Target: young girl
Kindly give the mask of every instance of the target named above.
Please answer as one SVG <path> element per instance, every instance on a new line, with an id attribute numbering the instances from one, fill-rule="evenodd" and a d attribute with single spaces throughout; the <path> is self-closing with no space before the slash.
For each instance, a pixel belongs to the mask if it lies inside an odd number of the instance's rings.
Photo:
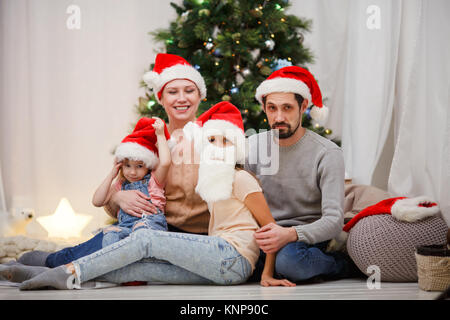
<path id="1" fill-rule="evenodd" d="M 253 235 L 259 227 L 274 221 L 257 180 L 244 170 L 236 170 L 235 166 L 246 153 L 237 146 L 242 146 L 243 126 L 239 110 L 227 102 L 212 107 L 203 118 L 199 117 L 203 125 L 202 132 L 210 125 L 215 130 L 202 135 L 200 143 L 194 142 L 200 154 L 199 176 L 196 191 L 207 202 L 210 213 L 208 236 L 203 235 L 160 231 L 148 229 L 140 229 L 121 241 L 68 264 L 52 269 L 43 268 L 29 280 L 24 276 L 28 266 L 19 267 L 15 266 L 8 269 L 11 278 L 21 279 L 20 290 L 36 289 L 48 286 L 59 289 L 68 289 L 79 288 L 83 282 L 98 278 L 104 281 L 119 283 L 134 281 L 144 281 L 177 284 L 210 284 L 229 285 L 243 283 L 249 278 L 253 271 L 260 252 Z M 273 278 L 275 253 L 267 255 L 260 285 L 267 286 L 271 285 L 296 286 L 287 280 Z M 235 135 L 236 131 L 242 131 Z"/>
<path id="2" fill-rule="evenodd" d="M 95 207 L 102 207 L 109 202 L 112 192 L 119 190 L 137 190 L 143 193 L 157 208 L 157 213 L 144 215 L 140 217 L 130 215 L 120 210 L 117 216 L 118 223 L 103 230 L 104 234 L 102 245 L 105 247 L 126 237 L 133 231 L 142 228 L 148 228 L 156 230 L 167 230 L 167 224 L 164 214 L 165 199 L 164 194 L 164 186 L 171 159 L 167 141 L 170 137 L 164 122 L 158 118 L 141 118 L 132 133 L 122 140 L 115 153 L 115 163 L 112 170 L 95 192 L 92 202 Z M 119 175 L 119 177 L 113 185 L 113 180 Z"/>

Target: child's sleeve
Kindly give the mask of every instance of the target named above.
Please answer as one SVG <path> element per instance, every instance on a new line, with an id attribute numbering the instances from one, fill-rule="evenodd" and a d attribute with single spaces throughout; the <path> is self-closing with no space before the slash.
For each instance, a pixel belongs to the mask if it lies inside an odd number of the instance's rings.
<path id="1" fill-rule="evenodd" d="M 166 201 L 164 186 L 165 185 L 162 185 L 155 179 L 153 175 L 151 175 L 148 186 L 148 189 L 149 195 L 153 204 L 162 211 L 164 212 Z"/>

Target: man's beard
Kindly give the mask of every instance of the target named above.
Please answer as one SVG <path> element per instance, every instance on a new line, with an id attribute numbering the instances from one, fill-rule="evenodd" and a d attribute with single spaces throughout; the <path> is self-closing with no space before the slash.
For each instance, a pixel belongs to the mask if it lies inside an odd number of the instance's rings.
<path id="1" fill-rule="evenodd" d="M 292 136 L 297 131 L 300 126 L 301 121 L 299 121 L 295 129 L 293 131 L 291 125 L 285 122 L 278 122 L 274 123 L 271 127 L 276 132 L 278 139 L 286 139 Z M 277 126 L 279 126 L 282 125 L 286 127 L 284 132 L 277 128 Z"/>
<path id="2" fill-rule="evenodd" d="M 232 150 L 228 148 L 219 148 L 208 144 L 204 149 L 201 155 L 199 167 L 198 181 L 195 190 L 205 202 L 212 203 L 217 201 L 229 199 L 231 197 L 234 179 L 235 169 L 235 162 L 231 157 L 230 153 L 225 152 Z"/>

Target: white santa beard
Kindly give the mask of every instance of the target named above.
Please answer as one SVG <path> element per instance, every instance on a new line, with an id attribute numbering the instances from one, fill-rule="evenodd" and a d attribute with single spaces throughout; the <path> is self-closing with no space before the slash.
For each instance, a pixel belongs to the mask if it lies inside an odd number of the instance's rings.
<path id="1" fill-rule="evenodd" d="M 231 196 L 235 171 L 235 161 L 231 161 L 213 160 L 216 153 L 214 152 L 209 153 L 205 150 L 202 154 L 201 160 L 199 166 L 198 182 L 195 190 L 200 195 L 202 199 L 208 203 L 229 199 Z"/>

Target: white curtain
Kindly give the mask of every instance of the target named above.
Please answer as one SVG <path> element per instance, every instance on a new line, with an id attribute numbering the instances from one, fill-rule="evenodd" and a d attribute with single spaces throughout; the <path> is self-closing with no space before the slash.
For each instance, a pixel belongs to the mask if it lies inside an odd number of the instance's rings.
<path id="1" fill-rule="evenodd" d="M 446 16 L 450 11 L 450 3 L 445 0 L 372 1 L 356 0 L 337 1 L 319 0 L 293 0 L 292 13 L 311 19 L 313 23 L 312 33 L 305 35 L 305 44 L 313 51 L 316 61 L 310 68 L 318 80 L 323 94 L 327 99 L 326 103 L 331 109 L 328 125 L 341 138 L 347 173 L 354 183 L 367 184 L 384 181 L 387 189 L 393 194 L 412 197 L 427 195 L 438 201 L 447 224 L 450 225 L 450 57 L 449 47 L 450 23 Z M 378 174 L 383 173 L 382 178 L 374 176 L 376 167 Z M 390 137 L 390 125 L 394 126 Z M 377 168 L 380 164 L 385 167 Z"/>
<path id="2" fill-rule="evenodd" d="M 396 105 L 395 148 L 389 180 L 389 190 L 396 194 L 408 196 L 428 195 L 438 201 L 446 221 L 450 225 L 450 92 L 450 47 L 448 39 L 450 32 L 450 24 L 448 18 L 450 10 L 450 2 L 441 0 L 433 1 L 422 1 L 408 1 L 408 6 L 404 5 L 408 15 L 403 18 L 405 33 L 405 39 L 402 44 L 401 48 L 406 59 L 402 65 L 401 81 L 398 86 L 398 104 Z"/>

